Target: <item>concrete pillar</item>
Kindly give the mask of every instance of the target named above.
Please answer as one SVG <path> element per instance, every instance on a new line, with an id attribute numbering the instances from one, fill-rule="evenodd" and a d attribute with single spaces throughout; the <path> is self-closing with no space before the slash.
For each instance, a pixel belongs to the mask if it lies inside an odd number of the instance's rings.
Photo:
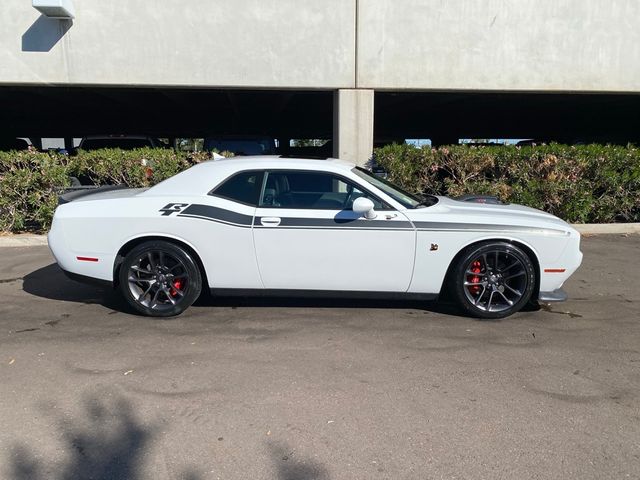
<path id="1" fill-rule="evenodd" d="M 278 141 L 278 147 L 277 151 L 281 154 L 286 155 L 290 153 L 290 141 L 291 139 L 285 136 L 279 136 L 275 139 Z"/>
<path id="2" fill-rule="evenodd" d="M 373 150 L 374 104 L 374 89 L 342 89 L 334 92 L 333 151 L 333 156 L 343 160 L 353 162 L 361 166 L 365 166 L 371 157 Z"/>

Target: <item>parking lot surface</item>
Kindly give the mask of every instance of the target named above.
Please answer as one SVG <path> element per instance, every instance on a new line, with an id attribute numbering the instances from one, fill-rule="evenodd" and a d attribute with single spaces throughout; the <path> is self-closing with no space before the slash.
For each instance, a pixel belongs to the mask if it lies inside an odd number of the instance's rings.
<path id="1" fill-rule="evenodd" d="M 160 320 L 131 315 L 115 293 L 67 281 L 45 247 L 0 249 L 0 477 L 10 479 L 280 479 L 563 479 L 640 478 L 640 236 L 598 236 L 583 239 L 584 265 L 565 287 L 571 300 L 537 311 L 527 311 L 501 321 L 481 321 L 457 316 L 448 305 L 395 302 L 265 299 L 223 299 L 202 301 L 177 318 Z"/>

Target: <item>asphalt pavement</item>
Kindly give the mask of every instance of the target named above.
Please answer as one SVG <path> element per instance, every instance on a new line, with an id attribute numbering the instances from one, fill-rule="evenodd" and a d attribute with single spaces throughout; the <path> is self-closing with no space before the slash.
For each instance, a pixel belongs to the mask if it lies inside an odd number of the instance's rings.
<path id="1" fill-rule="evenodd" d="M 640 236 L 609 235 L 583 238 L 584 265 L 565 286 L 571 300 L 536 311 L 528 311 L 500 321 L 481 321 L 458 316 L 447 304 L 410 302 L 267 299 L 222 299 L 201 301 L 178 318 L 158 320 L 132 315 L 115 293 L 71 282 L 56 267 L 46 247 L 0 248 L 0 478 L 23 480 L 120 479 L 273 479 L 280 480 L 355 479 L 640 479 Z"/>

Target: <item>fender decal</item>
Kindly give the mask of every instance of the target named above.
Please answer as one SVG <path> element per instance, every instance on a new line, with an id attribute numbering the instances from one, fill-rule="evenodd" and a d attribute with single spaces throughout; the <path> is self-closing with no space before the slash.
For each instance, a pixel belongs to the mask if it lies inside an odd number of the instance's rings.
<path id="1" fill-rule="evenodd" d="M 173 213 L 179 212 L 184 208 L 188 206 L 190 204 L 182 203 L 170 203 L 165 206 L 158 211 L 162 212 L 162 216 L 169 216 Z"/>
<path id="2" fill-rule="evenodd" d="M 253 216 L 242 214 L 228 210 L 207 205 L 196 204 L 192 204 L 178 214 L 179 217 L 186 217 L 195 218 L 233 225 L 236 226 L 249 228 L 252 226 Z"/>

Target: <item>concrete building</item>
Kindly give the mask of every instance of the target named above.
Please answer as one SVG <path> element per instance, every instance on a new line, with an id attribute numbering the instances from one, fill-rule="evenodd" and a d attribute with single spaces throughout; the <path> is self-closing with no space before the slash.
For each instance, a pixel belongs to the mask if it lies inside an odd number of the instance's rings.
<path id="1" fill-rule="evenodd" d="M 0 135 L 77 137 L 93 133 L 144 133 L 170 137 L 216 134 L 267 134 L 279 138 L 333 138 L 334 155 L 362 163 L 369 157 L 374 143 L 406 138 L 430 138 L 436 143 L 449 143 L 461 138 L 534 138 L 567 141 L 637 141 L 640 136 L 640 4 L 635 0 L 160 0 L 73 0 L 75 19 L 51 19 L 36 11 L 28 0 L 5 0 L 0 11 Z"/>

